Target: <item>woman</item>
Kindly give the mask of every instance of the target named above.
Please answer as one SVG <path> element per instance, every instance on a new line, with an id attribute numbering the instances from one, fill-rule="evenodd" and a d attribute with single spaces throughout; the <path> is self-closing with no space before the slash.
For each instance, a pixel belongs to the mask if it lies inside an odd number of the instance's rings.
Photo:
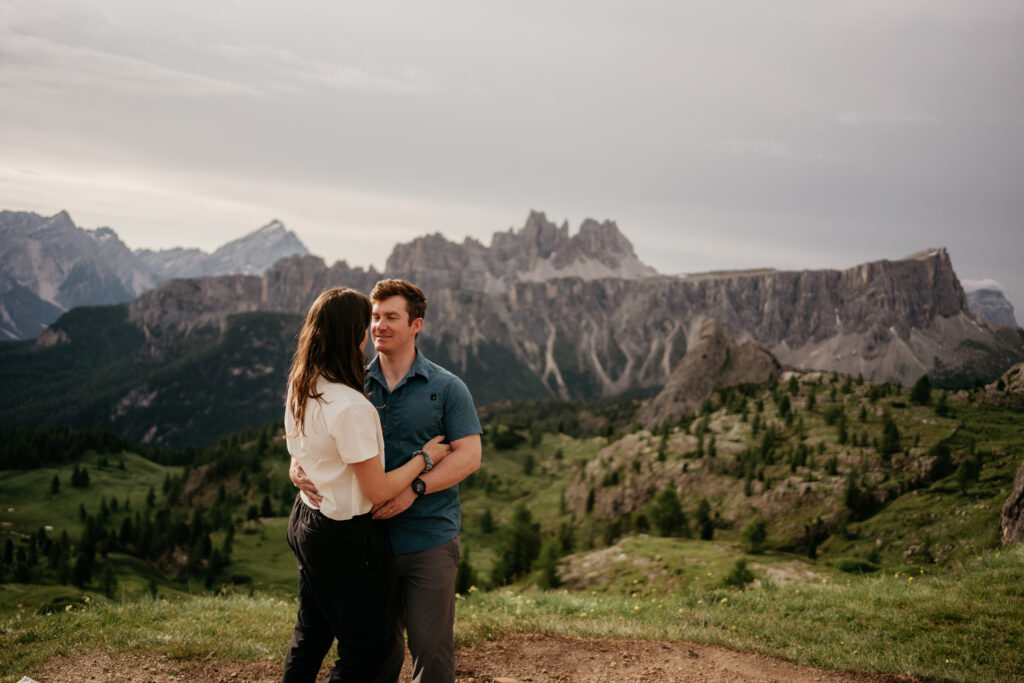
<path id="1" fill-rule="evenodd" d="M 366 296 L 348 288 L 334 288 L 321 293 L 305 317 L 289 377 L 285 421 L 287 447 L 323 496 L 318 509 L 301 491 L 292 509 L 287 536 L 298 563 L 299 608 L 295 628 L 284 669 L 283 681 L 313 681 L 334 638 L 338 639 L 339 657 L 328 680 L 371 681 L 385 659 L 389 633 L 384 616 L 391 551 L 385 526 L 371 519 L 371 505 L 389 500 L 451 451 L 437 436 L 422 447 L 406 465 L 385 473 L 383 436 L 377 411 L 364 394 L 364 348 L 372 307 Z"/>

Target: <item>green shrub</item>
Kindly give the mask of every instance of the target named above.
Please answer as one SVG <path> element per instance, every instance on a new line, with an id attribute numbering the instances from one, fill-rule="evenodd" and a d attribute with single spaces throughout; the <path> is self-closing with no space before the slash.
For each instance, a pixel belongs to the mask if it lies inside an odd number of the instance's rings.
<path id="1" fill-rule="evenodd" d="M 766 529 L 766 522 L 762 519 L 758 519 L 750 522 L 744 528 L 741 535 L 744 551 L 753 554 L 759 554 L 763 552 L 765 540 L 767 536 Z"/>
<path id="2" fill-rule="evenodd" d="M 753 574 L 748 568 L 745 560 L 739 558 L 735 563 L 730 571 L 724 579 L 724 585 L 741 588 L 754 581 L 756 577 Z"/>

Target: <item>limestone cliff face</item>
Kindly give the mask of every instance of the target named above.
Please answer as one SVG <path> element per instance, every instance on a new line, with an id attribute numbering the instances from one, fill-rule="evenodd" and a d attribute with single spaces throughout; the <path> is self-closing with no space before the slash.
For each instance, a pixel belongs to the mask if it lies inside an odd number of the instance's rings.
<path id="1" fill-rule="evenodd" d="M 742 384 L 759 384 L 779 375 L 782 369 L 779 363 L 763 346 L 751 340 L 741 343 L 733 341 L 714 319 L 705 322 L 662 391 L 643 408 L 638 418 L 643 425 L 654 426 L 669 418 L 675 422 L 684 415 L 694 414 L 703 400 L 717 388 Z"/>
<path id="2" fill-rule="evenodd" d="M 146 292 L 129 304 L 129 320 L 144 332 L 146 341 L 145 354 L 159 359 L 183 337 L 194 331 L 212 327 L 220 331 L 224 330 L 229 315 L 260 310 L 261 279 L 255 276 L 229 275 L 204 278 L 170 280 L 157 288 Z"/>
<path id="3" fill-rule="evenodd" d="M 337 262 L 328 269 L 323 260 L 314 256 L 293 256 L 277 262 L 264 274 L 260 297 L 262 307 L 266 310 L 304 314 L 322 290 L 336 286 L 346 286 L 368 294 L 374 285 L 383 276 L 372 268 L 366 270 L 350 267 L 345 261 Z"/>
<path id="4" fill-rule="evenodd" d="M 996 377 L 1024 356 L 1024 341 L 1017 331 L 976 319 L 969 311 L 946 249 L 933 249 L 901 260 L 866 263 L 846 270 L 722 273 L 686 277 L 520 280 L 498 293 L 482 287 L 427 287 L 428 313 L 423 338 L 434 358 L 457 372 L 475 377 L 499 394 L 506 374 L 514 370 L 534 390 L 565 397 L 597 397 L 663 387 L 704 321 L 715 319 L 727 335 L 739 341 L 754 340 L 764 346 L 785 366 L 865 375 L 866 380 L 912 383 L 926 372 L 937 382 L 965 377 Z M 320 289 L 341 284 L 367 292 L 380 277 L 409 275 L 401 272 L 376 273 L 339 264 L 329 268 L 314 257 L 294 257 L 280 261 L 261 278 L 218 278 L 171 282 L 133 302 L 130 317 L 146 329 L 192 329 L 235 312 L 258 310 L 304 313 Z M 429 258 L 461 259 L 456 252 L 435 249 Z"/>
<path id="5" fill-rule="evenodd" d="M 977 375 L 995 377 L 1024 354 L 1021 336 L 976 320 L 964 306 L 964 295 L 945 250 L 937 249 L 898 261 L 879 261 L 840 271 L 724 273 L 684 278 L 611 279 L 597 280 L 563 279 L 537 283 L 520 282 L 500 296 L 461 292 L 456 307 L 435 306 L 428 324 L 431 335 L 440 330 L 452 337 L 452 346 L 471 346 L 500 337 L 553 394 L 567 396 L 608 396 L 639 387 L 662 387 L 702 322 L 714 317 L 731 338 L 761 342 L 783 365 L 864 375 L 868 380 L 912 383 L 926 372 L 939 381 Z"/>

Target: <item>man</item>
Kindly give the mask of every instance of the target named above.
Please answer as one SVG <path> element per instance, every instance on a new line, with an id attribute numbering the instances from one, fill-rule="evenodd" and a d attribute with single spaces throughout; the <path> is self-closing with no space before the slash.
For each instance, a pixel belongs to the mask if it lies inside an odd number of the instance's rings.
<path id="1" fill-rule="evenodd" d="M 382 680 L 397 680 L 404 657 L 403 629 L 407 631 L 414 683 L 454 682 L 454 587 L 459 558 L 459 536 L 461 512 L 456 485 L 479 467 L 481 458 L 481 428 L 469 390 L 458 377 L 426 359 L 414 343 L 425 322 L 426 298 L 417 286 L 402 280 L 389 279 L 378 282 L 372 293 L 371 340 L 378 354 L 368 367 L 364 386 L 380 416 L 385 446 L 385 469 L 390 470 L 407 462 L 425 441 L 444 434 L 453 451 L 396 497 L 374 508 L 374 518 L 387 520 L 395 563 L 394 603 L 387 608 L 395 630 L 395 647 Z M 320 496 L 294 459 L 291 468 L 291 480 L 317 503 Z"/>

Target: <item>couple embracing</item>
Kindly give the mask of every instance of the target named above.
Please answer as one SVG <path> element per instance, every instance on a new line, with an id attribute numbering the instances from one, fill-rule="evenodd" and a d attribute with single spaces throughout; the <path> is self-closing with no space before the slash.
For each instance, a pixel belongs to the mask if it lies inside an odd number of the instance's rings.
<path id="1" fill-rule="evenodd" d="M 426 300 L 422 290 L 407 281 L 390 279 L 378 282 L 369 297 L 348 288 L 324 290 L 307 313 L 289 376 L 285 426 L 292 480 L 300 489 L 289 520 L 287 537 L 298 563 L 299 608 L 282 681 L 313 681 L 334 639 L 338 640 L 338 656 L 329 681 L 397 681 L 404 658 L 406 631 L 412 660 L 414 682 L 454 682 L 454 586 L 458 563 L 461 514 L 456 485 L 481 465 L 481 429 L 470 393 L 461 379 L 423 357 L 414 344 L 424 322 Z M 363 353 L 368 329 L 378 356 L 366 366 Z"/>

